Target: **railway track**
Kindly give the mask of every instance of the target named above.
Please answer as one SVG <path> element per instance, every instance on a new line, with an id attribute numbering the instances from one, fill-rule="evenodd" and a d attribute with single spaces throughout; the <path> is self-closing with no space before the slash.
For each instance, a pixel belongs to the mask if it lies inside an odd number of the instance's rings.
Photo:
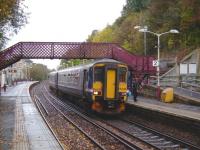
<path id="1" fill-rule="evenodd" d="M 140 124 L 136 123 L 126 120 L 122 119 L 112 120 L 103 120 L 91 119 L 95 117 L 87 117 L 89 116 L 84 114 L 81 110 L 77 111 L 77 108 L 73 108 L 65 103 L 64 103 L 57 98 L 53 96 L 48 92 L 47 88 L 43 84 L 43 93 L 44 98 L 48 100 L 59 112 L 63 114 L 67 120 L 73 123 L 81 131 L 86 133 L 87 137 L 91 140 L 101 149 L 110 149 L 114 148 L 125 149 L 200 149 L 200 148 L 193 145 L 172 137 L 163 134 L 156 131 L 140 125 Z M 99 136 L 102 131 L 106 140 L 105 142 L 99 142 L 97 135 Z M 114 142 L 113 148 L 109 146 L 112 141 L 112 139 L 116 139 L 119 143 Z M 90 127 L 93 129 L 88 132 L 88 129 L 83 127 Z M 108 146 L 106 141 L 108 141 L 109 145 Z M 91 133 L 92 130 L 95 133 Z M 110 136 L 110 142 L 108 139 Z M 141 146 L 135 146 L 139 144 Z M 136 140 L 138 142 L 135 142 L 135 138 Z"/>
<path id="2" fill-rule="evenodd" d="M 93 149 L 99 149 L 97 150 L 101 149 L 104 150 L 104 148 L 97 142 L 92 138 L 85 132 L 79 127 L 75 124 L 74 123 L 73 121 L 68 118 L 66 118 L 66 116 L 56 107 L 55 106 L 49 99 L 47 99 L 45 94 L 44 89 L 41 88 L 41 86 L 39 87 L 37 87 L 37 92 L 33 94 L 37 94 L 34 99 L 36 103 L 40 110 L 41 113 L 42 111 L 42 115 L 45 119 L 45 113 L 47 116 L 56 117 L 57 119 L 58 115 L 57 115 L 59 112 L 60 116 L 60 117 L 64 118 L 64 120 L 70 123 L 74 126 L 82 133 L 95 145 Z M 65 149 L 64 147 L 66 146 L 64 142 L 62 141 L 64 140 L 60 141 L 61 144 L 63 149 Z M 59 135 L 55 134 L 54 134 L 57 138 L 58 140 Z M 51 130 L 54 130 L 51 126 L 50 124 L 49 126 Z M 64 128 L 60 126 L 59 128 Z M 82 149 L 86 149 L 88 148 L 84 148 Z M 41 105 L 41 107 L 38 106 Z M 65 122 L 62 123 L 65 124 Z M 41 108 L 42 106 L 42 110 Z"/>
<path id="3" fill-rule="evenodd" d="M 120 118 L 116 119 L 118 120 L 100 120 L 99 124 L 101 124 L 101 126 L 105 126 L 105 128 L 109 128 L 107 127 L 109 126 L 113 129 L 134 139 L 136 139 L 143 142 L 151 147 L 155 149 L 189 149 L 200 150 L 200 148 L 190 143 L 184 141 L 162 133 L 160 132 L 144 126 L 136 122 L 127 120 Z"/>
<path id="4" fill-rule="evenodd" d="M 117 129 L 121 132 L 123 132 L 131 137 L 136 138 L 145 142 L 150 145 L 156 149 L 166 149 L 168 150 L 173 149 L 171 150 L 178 149 L 190 149 L 199 150 L 200 148 L 192 144 L 179 139 L 177 139 L 168 135 L 165 135 L 159 132 L 143 126 L 135 122 L 122 119 L 121 121 L 119 118 L 119 120 L 112 121 L 114 120 L 108 121 L 104 121 L 106 124 L 112 126 L 112 128 L 116 128 Z"/>
<path id="5" fill-rule="evenodd" d="M 150 128 L 137 123 L 138 122 L 131 121 L 124 119 L 120 119 L 127 123 L 131 125 L 134 129 L 136 126 L 136 130 L 138 128 L 143 131 L 142 133 L 138 133 L 137 130 L 133 133 L 136 134 L 138 134 L 141 139 L 161 149 L 185 149 L 200 150 L 200 147 L 198 147 L 188 142 L 173 137 L 162 133 L 158 131 L 154 130 Z M 149 135 L 149 138 L 143 138 L 146 137 L 142 134 L 144 133 Z M 153 135 L 156 138 L 152 138 Z M 130 131 L 129 132 L 130 134 Z"/>
<path id="6" fill-rule="evenodd" d="M 46 91 L 44 92 L 43 90 L 42 95 L 44 96 L 40 98 L 45 98 L 53 107 L 63 115 L 63 117 L 75 126 L 82 132 L 96 145 L 101 149 L 141 149 L 132 143 L 120 137 L 106 129 L 107 128 L 102 127 L 96 123 L 95 123 L 93 119 L 88 118 L 88 117 L 83 115 L 77 111 L 73 108 L 65 104 L 64 104 L 51 95 Z M 43 104 L 43 106 L 44 108 L 46 104 Z M 49 112 L 49 110 L 46 110 L 46 112 Z"/>

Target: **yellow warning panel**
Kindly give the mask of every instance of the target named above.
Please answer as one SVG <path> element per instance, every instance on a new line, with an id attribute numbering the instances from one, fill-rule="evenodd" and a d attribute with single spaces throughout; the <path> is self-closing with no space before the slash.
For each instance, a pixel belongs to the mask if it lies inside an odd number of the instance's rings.
<path id="1" fill-rule="evenodd" d="M 172 102 L 173 102 L 174 98 L 174 92 L 173 88 L 167 88 L 163 90 L 161 94 L 161 99 L 162 101 L 167 103 Z"/>
<path id="2" fill-rule="evenodd" d="M 127 90 L 127 84 L 124 82 L 120 82 L 119 85 L 119 92 L 126 92 Z"/>
<path id="3" fill-rule="evenodd" d="M 99 81 L 95 81 L 93 84 L 93 89 L 96 90 L 102 90 L 102 86 L 103 86 L 101 82 Z"/>
<path id="4" fill-rule="evenodd" d="M 107 70 L 107 79 L 106 94 L 106 98 L 112 99 L 115 98 L 115 89 L 116 75 L 116 70 Z"/>

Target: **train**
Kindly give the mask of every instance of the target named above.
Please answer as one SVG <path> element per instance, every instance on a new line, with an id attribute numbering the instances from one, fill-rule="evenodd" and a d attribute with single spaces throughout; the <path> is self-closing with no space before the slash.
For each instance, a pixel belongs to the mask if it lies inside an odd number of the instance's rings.
<path id="1" fill-rule="evenodd" d="M 101 60 L 96 60 L 84 65 L 76 66 L 67 68 L 63 70 L 52 72 L 48 75 L 49 84 L 50 88 L 52 88 L 62 92 L 69 95 L 80 98 L 85 102 L 89 103 L 89 108 L 94 111 L 99 113 L 112 114 L 120 113 L 125 110 L 125 106 L 127 99 L 127 86 L 128 70 L 128 66 L 121 62 L 111 59 L 99 59 Z"/>

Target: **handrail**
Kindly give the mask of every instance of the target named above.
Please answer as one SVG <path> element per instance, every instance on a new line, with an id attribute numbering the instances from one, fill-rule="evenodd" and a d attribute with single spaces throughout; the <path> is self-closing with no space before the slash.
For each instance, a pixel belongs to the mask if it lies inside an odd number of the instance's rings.
<path id="1" fill-rule="evenodd" d="M 155 74 L 156 70 L 155 67 L 152 66 L 152 62 L 155 58 L 151 56 L 141 56 L 135 55 L 127 51 L 126 50 L 115 43 L 102 43 L 82 42 L 20 42 L 0 52 L 0 70 L 5 68 L 20 60 L 21 59 L 95 59 L 108 58 L 117 60 L 125 63 L 128 64 L 129 68 L 136 73 L 143 74 Z"/>
<path id="2" fill-rule="evenodd" d="M 186 82 L 181 82 L 181 88 L 183 83 L 184 84 L 194 87 L 200 88 L 200 85 L 190 83 Z"/>

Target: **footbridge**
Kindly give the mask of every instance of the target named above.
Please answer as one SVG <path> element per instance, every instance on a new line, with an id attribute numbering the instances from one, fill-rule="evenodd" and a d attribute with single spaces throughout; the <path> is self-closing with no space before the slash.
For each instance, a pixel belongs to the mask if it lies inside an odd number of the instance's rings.
<path id="1" fill-rule="evenodd" d="M 156 72 L 155 67 L 152 66 L 152 62 L 155 58 L 151 57 L 147 57 L 134 55 L 130 53 L 117 44 L 113 43 L 101 43 L 81 42 L 20 42 L 2 51 L 0 51 L 0 70 L 1 70 L 15 63 L 21 59 L 92 59 L 109 58 L 117 60 L 125 63 L 129 65 L 130 70 L 134 71 L 140 74 L 146 73 L 150 74 L 154 74 Z"/>

